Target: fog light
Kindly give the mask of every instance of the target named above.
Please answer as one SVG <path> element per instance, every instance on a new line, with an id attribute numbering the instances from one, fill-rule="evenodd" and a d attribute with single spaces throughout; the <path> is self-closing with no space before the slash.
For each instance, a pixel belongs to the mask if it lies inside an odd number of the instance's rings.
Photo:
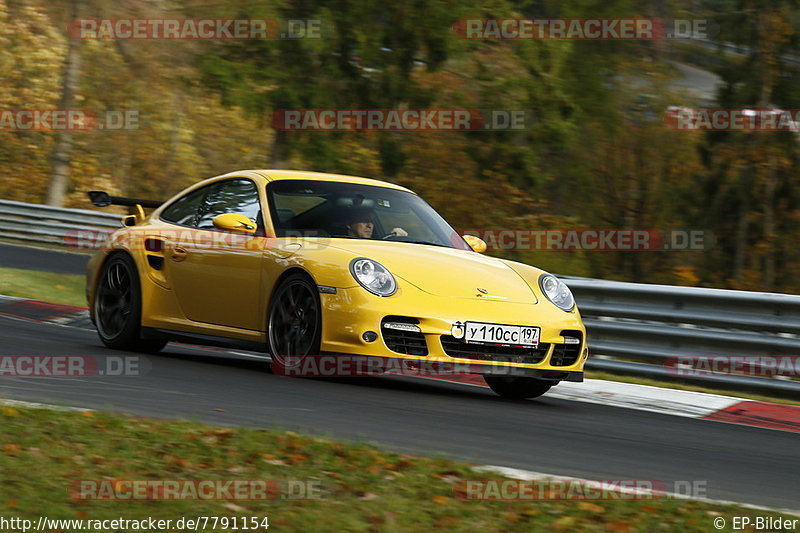
<path id="1" fill-rule="evenodd" d="M 370 343 L 375 341 L 376 340 L 378 336 L 376 332 L 370 331 L 366 331 L 362 336 L 363 340 Z"/>

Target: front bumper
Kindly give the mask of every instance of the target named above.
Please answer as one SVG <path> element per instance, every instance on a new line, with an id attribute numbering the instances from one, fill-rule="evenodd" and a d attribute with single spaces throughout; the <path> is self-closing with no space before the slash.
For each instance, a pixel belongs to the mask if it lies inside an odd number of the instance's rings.
<path id="1" fill-rule="evenodd" d="M 544 300 L 534 304 L 462 298 L 453 298 L 430 295 L 404 283 L 394 296 L 383 298 L 375 296 L 360 287 L 337 289 L 335 294 L 320 293 L 323 312 L 323 328 L 321 348 L 323 352 L 402 360 L 409 365 L 449 365 L 457 369 L 456 373 L 526 376 L 557 381 L 583 381 L 583 366 L 588 356 L 585 329 L 577 309 L 567 314 Z M 454 323 L 468 321 L 541 327 L 540 346 L 532 355 L 510 347 L 499 347 L 469 344 L 469 354 L 461 353 L 451 334 Z M 387 317 L 415 318 L 420 331 L 417 347 L 425 352 L 402 353 L 395 342 L 388 342 L 382 324 Z M 376 332 L 377 338 L 370 343 L 363 338 L 366 332 Z M 568 344 L 565 336 L 580 337 L 580 344 Z M 575 357 L 564 357 L 566 349 Z"/>

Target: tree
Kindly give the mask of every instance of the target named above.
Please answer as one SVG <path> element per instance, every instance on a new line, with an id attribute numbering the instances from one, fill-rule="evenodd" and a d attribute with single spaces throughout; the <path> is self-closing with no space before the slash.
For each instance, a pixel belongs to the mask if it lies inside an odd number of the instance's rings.
<path id="1" fill-rule="evenodd" d="M 57 206 L 63 206 L 68 186 L 70 163 L 70 154 L 72 146 L 72 133 L 68 130 L 61 130 L 56 133 L 56 142 L 52 157 L 52 172 L 46 201 L 48 205 Z M 79 80 L 81 64 L 80 40 L 67 35 L 68 47 L 63 72 L 62 91 L 59 110 L 69 110 L 74 108 L 75 98 Z M 70 0 L 69 7 L 70 20 L 78 20 L 83 0 Z"/>

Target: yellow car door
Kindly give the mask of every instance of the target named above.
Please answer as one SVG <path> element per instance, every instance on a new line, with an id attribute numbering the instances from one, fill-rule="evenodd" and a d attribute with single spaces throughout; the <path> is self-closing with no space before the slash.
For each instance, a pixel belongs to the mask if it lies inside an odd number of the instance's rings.
<path id="1" fill-rule="evenodd" d="M 180 306 L 187 318 L 202 323 L 253 330 L 263 329 L 260 309 L 262 298 L 262 262 L 266 241 L 263 230 L 263 215 L 256 184 L 248 178 L 234 178 L 220 181 L 210 185 L 203 203 L 191 228 L 187 227 L 180 234 L 180 238 L 167 244 L 166 259 L 169 280 Z M 232 223 L 240 220 L 240 229 L 236 229 Z"/>

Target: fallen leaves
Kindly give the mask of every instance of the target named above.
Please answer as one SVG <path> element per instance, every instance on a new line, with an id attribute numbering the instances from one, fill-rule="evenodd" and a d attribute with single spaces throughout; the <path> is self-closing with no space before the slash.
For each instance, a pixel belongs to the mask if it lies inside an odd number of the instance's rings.
<path id="1" fill-rule="evenodd" d="M 578 502 L 578 508 L 585 511 L 589 511 L 595 513 L 605 513 L 605 508 L 599 505 L 593 503 L 587 502 Z"/>
<path id="2" fill-rule="evenodd" d="M 386 467 L 392 470 L 402 470 L 406 469 L 412 465 L 412 463 L 408 458 L 404 458 L 399 460 L 391 465 Z"/>
<path id="3" fill-rule="evenodd" d="M 614 533 L 629 533 L 634 530 L 631 524 L 623 522 L 610 522 L 606 524 L 606 528 L 610 531 Z"/>
<path id="4" fill-rule="evenodd" d="M 170 463 L 182 469 L 188 469 L 191 465 L 190 461 L 185 458 L 181 457 L 174 457 L 174 456 L 170 458 Z"/>
<path id="5" fill-rule="evenodd" d="M 20 445 L 16 444 L 12 444 L 8 443 L 3 445 L 3 452 L 8 455 L 12 456 L 16 456 L 20 453 L 21 449 Z"/>
<path id="6" fill-rule="evenodd" d="M 576 518 L 572 516 L 564 516 L 557 519 L 550 524 L 551 528 L 557 530 L 572 530 L 576 522 Z"/>
<path id="7" fill-rule="evenodd" d="M 446 515 L 441 517 L 437 518 L 435 525 L 436 529 L 445 529 L 443 530 L 451 529 L 461 522 L 459 516 L 450 515 Z"/>

